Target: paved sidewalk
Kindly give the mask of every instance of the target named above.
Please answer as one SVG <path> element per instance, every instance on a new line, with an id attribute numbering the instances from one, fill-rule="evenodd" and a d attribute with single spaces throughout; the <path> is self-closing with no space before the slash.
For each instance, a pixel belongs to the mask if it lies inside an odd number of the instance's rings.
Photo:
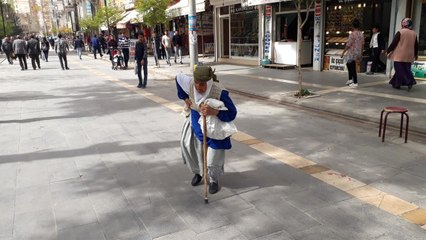
<path id="1" fill-rule="evenodd" d="M 226 239 L 257 240 L 366 240 L 424 240 L 426 224 L 423 214 L 426 208 L 426 179 L 424 175 L 424 145 L 410 141 L 405 145 L 397 137 L 382 144 L 370 127 L 325 118 L 321 115 L 233 94 L 239 113 L 236 122 L 240 132 L 234 136 L 233 147 L 227 154 L 225 175 L 221 179 L 221 192 L 209 196 L 209 205 L 203 204 L 203 186 L 190 187 L 191 175 L 181 159 L 179 140 L 183 120 L 179 113 L 182 103 L 177 97 L 172 75 L 189 69 L 187 64 L 154 68 L 150 62 L 148 89 L 136 89 L 137 79 L 132 71 L 111 70 L 109 63 L 84 56 L 80 62 L 72 53 L 69 58 L 71 71 L 60 70 L 58 59 L 53 53 L 48 63 L 42 63 L 41 70 L 20 71 L 19 66 L 0 65 L 0 203 L 0 240 L 73 240 L 77 239 L 100 240 L 189 240 Z M 260 79 L 263 69 L 243 66 L 216 65 L 218 72 L 226 86 L 238 83 L 245 88 L 244 81 L 258 74 L 253 88 L 272 93 L 275 87 L 266 88 L 265 84 L 276 84 L 277 92 L 293 91 L 291 81 L 264 81 Z M 270 71 L 280 76 L 283 71 Z"/>
<path id="2" fill-rule="evenodd" d="M 359 74 L 359 87 L 354 89 L 344 86 L 347 79 L 347 73 L 331 72 L 316 72 L 309 69 L 303 69 L 303 76 L 304 86 L 320 95 L 312 98 L 298 99 L 292 95 L 298 90 L 297 70 L 284 70 L 247 66 L 213 63 L 213 57 L 208 58 L 199 58 L 200 61 L 206 64 L 211 64 L 216 71 L 218 78 L 224 86 L 230 90 L 277 101 L 288 104 L 293 104 L 337 114 L 352 118 L 374 122 L 378 124 L 381 110 L 386 106 L 400 106 L 408 108 L 410 119 L 409 131 L 419 133 L 426 137 L 426 81 L 418 81 L 410 92 L 404 87 L 400 90 L 393 89 L 388 83 L 389 78 L 383 74 L 367 75 L 363 73 Z M 179 72 L 191 74 L 187 64 L 171 64 L 173 66 L 163 65 L 159 68 L 154 67 L 150 70 L 163 74 L 171 79 Z M 398 126 L 400 120 L 395 116 L 391 115 L 388 122 L 394 126 Z M 184 62 L 188 63 L 189 59 L 185 57 Z"/>

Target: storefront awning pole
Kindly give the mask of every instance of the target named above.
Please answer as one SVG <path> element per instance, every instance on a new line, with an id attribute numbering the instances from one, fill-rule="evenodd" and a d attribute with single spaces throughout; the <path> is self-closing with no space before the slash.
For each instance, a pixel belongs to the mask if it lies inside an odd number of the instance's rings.
<path id="1" fill-rule="evenodd" d="M 188 16 L 189 22 L 188 20 L 189 28 L 189 42 L 190 62 L 190 66 L 192 72 L 194 68 L 194 67 L 198 62 L 198 51 L 197 46 L 198 48 L 197 39 L 197 34 L 196 13 L 196 1 L 194 0 L 189 0 L 189 12 Z"/>

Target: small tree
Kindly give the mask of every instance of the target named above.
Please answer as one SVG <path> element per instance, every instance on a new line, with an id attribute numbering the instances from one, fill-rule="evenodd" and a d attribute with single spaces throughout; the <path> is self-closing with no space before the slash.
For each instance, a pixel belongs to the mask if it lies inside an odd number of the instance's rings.
<path id="1" fill-rule="evenodd" d="M 111 5 L 111 6 L 99 8 L 93 20 L 93 23 L 95 27 L 97 25 L 96 29 L 97 28 L 98 29 L 100 25 L 106 24 L 109 30 L 111 24 L 116 22 L 119 21 L 122 16 L 122 14 L 124 10 L 122 7 L 114 6 L 116 5 Z"/>
<path id="2" fill-rule="evenodd" d="M 86 17 L 80 21 L 80 25 L 81 29 L 85 31 L 85 32 L 89 32 L 98 30 L 100 26 L 100 23 L 95 19 L 90 18 L 92 17 Z"/>
<path id="3" fill-rule="evenodd" d="M 162 24 L 167 22 L 168 18 L 166 11 L 167 7 L 171 4 L 171 0 L 137 0 L 135 4 L 135 6 L 138 12 L 143 16 L 143 20 L 144 24 L 149 27 L 153 27 L 158 24 Z"/>
<path id="4" fill-rule="evenodd" d="M 297 63 L 299 90 L 297 95 L 299 98 L 309 93 L 303 89 L 303 83 L 301 65 L 302 43 L 302 29 L 309 17 L 309 12 L 313 5 L 315 1 L 316 0 L 294 0 L 294 3 L 297 11 L 298 17 L 298 25 L 297 40 L 298 38 L 297 45 Z M 301 12 L 304 7 L 306 10 L 306 15 L 302 22 L 302 17 Z"/>

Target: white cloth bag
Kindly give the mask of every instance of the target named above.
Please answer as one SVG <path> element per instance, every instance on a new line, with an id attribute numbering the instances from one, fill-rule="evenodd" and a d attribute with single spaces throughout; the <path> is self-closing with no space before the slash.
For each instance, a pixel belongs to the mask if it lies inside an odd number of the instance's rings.
<path id="1" fill-rule="evenodd" d="M 235 124 L 234 125 L 233 121 L 229 122 L 224 122 L 220 120 L 217 116 L 213 116 L 209 115 L 210 116 L 206 116 L 207 136 L 208 137 L 212 139 L 218 140 L 222 140 L 230 136 L 238 131 Z M 214 99 L 208 98 L 210 99 L 206 99 L 205 104 L 207 104 L 211 107 L 217 110 L 228 110 L 224 105 L 222 101 Z M 201 128 L 203 132 L 203 120 L 201 116 L 198 121 L 201 127 Z"/>

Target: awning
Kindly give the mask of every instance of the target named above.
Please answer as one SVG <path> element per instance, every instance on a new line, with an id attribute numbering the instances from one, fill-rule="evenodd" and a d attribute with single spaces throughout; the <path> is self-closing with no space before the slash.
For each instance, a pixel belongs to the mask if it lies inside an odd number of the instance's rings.
<path id="1" fill-rule="evenodd" d="M 125 29 L 128 22 L 133 23 L 131 24 L 143 22 L 143 18 L 142 17 L 137 10 L 132 10 L 127 12 L 126 13 L 126 14 L 121 20 L 117 22 L 117 29 Z"/>
<path id="2" fill-rule="evenodd" d="M 174 17 L 184 16 L 189 14 L 189 0 L 180 0 L 179 2 L 173 5 L 166 9 L 166 11 L 167 15 L 173 18 Z M 205 0 L 196 0 L 196 13 L 204 12 L 205 10 Z"/>

